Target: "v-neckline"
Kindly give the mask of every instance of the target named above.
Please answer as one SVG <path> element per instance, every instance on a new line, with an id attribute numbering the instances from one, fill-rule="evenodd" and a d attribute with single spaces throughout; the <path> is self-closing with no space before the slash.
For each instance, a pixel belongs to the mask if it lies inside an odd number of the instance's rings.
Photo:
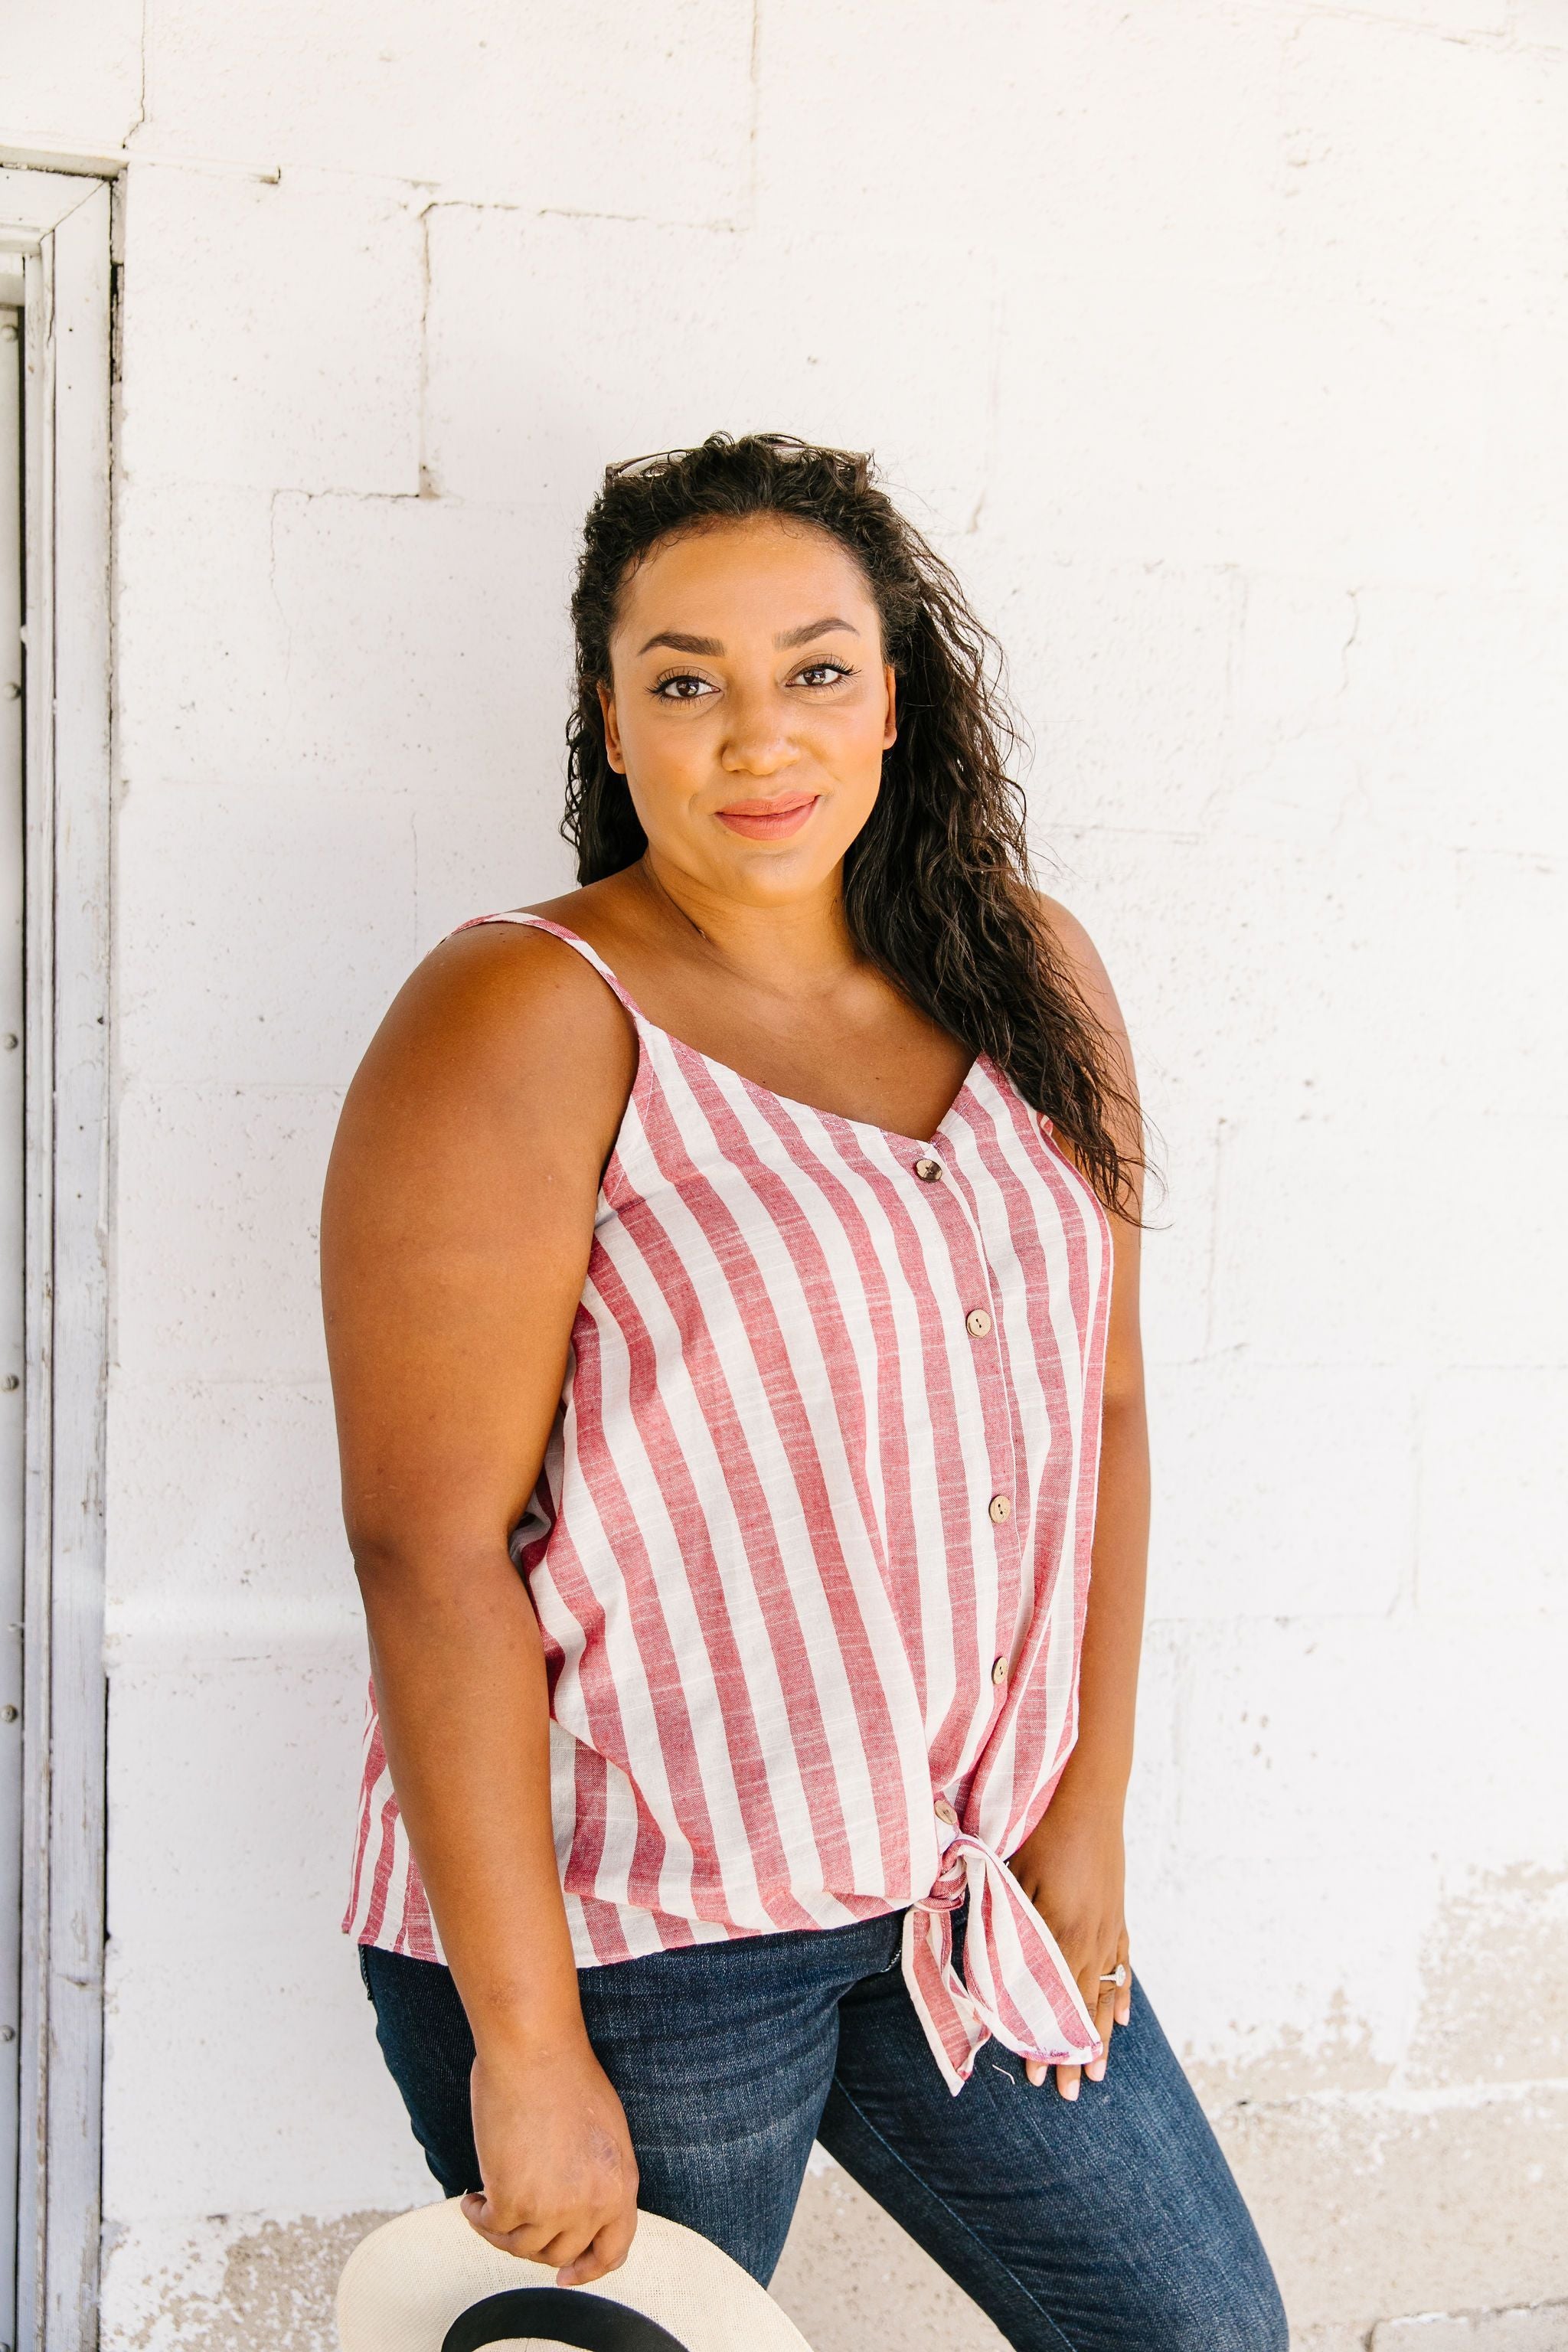
<path id="1" fill-rule="evenodd" d="M 929 1138 L 921 1138 L 811 1105 L 771 1087 L 681 1038 L 648 1015 L 593 943 L 563 922 L 520 908 L 517 912 L 526 921 L 556 933 L 585 950 L 636 1022 L 667 1042 L 677 1053 L 689 1055 L 708 1068 L 734 1080 L 751 1093 L 792 1112 L 803 1114 L 854 1133 L 875 1135 L 886 1142 L 921 1151 L 934 1150 L 946 1126 L 974 1089 L 974 1083 L 988 1057 L 979 1052 L 973 1057 L 957 1091 Z"/>
<path id="2" fill-rule="evenodd" d="M 974 1055 L 954 1097 L 929 1138 L 920 1138 L 816 1106 L 784 1094 L 688 1043 L 648 1017 L 628 996 L 627 1003 L 635 1019 L 664 1040 L 679 1054 L 688 1055 L 710 1069 L 735 1080 L 749 1092 L 794 1113 L 800 1113 L 852 1132 L 874 1135 L 887 1142 L 923 1152 L 936 1148 L 945 1128 L 973 1090 L 974 1080 L 985 1058 L 982 1054 Z"/>

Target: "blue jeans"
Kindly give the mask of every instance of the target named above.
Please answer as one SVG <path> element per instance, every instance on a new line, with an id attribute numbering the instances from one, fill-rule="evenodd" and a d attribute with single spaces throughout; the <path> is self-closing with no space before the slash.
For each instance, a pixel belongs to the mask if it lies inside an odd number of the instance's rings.
<path id="1" fill-rule="evenodd" d="M 959 2096 L 951 2096 L 931 2057 L 898 1969 L 900 1914 L 839 1929 L 777 1934 L 690 1947 L 581 1971 L 579 1984 L 590 2042 L 624 2105 L 640 2172 L 639 2206 L 700 2230 L 765 2284 L 784 2243 L 814 2136 L 978 2304 L 1017 2352 L 1285 2352 L 1288 2327 L 1269 2264 L 1219 2147 L 1141 1989 L 1135 1989 L 1131 2025 L 1115 2032 L 1105 2081 L 1083 2084 L 1076 2105 L 1026 2083 L 1020 2061 L 990 2042 Z M 480 2186 L 468 2105 L 473 2043 L 455 1983 L 446 1968 L 363 1947 L 361 1963 L 383 2051 L 434 2175 L 449 2196 Z"/>

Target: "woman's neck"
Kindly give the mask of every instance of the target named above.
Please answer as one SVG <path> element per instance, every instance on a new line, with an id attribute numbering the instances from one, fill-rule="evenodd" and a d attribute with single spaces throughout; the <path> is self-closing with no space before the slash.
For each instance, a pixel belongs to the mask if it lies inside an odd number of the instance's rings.
<path id="1" fill-rule="evenodd" d="M 650 915 L 696 955 L 710 961 L 728 977 L 773 994 L 798 1000 L 837 987 L 860 963 L 844 913 L 841 866 L 803 897 L 762 905 L 749 904 L 716 894 L 695 877 L 668 866 L 649 849 L 631 871 Z"/>

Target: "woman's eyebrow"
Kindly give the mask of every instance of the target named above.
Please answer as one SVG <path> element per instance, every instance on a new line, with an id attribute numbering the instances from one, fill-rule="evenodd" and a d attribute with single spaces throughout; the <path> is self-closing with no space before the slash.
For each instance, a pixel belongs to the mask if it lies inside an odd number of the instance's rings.
<path id="1" fill-rule="evenodd" d="M 823 634 L 839 629 L 854 635 L 860 634 L 851 624 L 839 617 L 827 617 L 774 637 L 775 647 L 781 650 L 799 647 Z"/>
<path id="2" fill-rule="evenodd" d="M 638 650 L 638 657 L 659 646 L 696 655 L 716 657 L 721 656 L 725 649 L 721 640 L 673 631 L 661 631 L 649 638 Z M 826 632 L 837 630 L 858 635 L 859 632 L 843 618 L 834 616 L 821 619 L 774 637 L 775 648 L 780 650 L 798 648 Z"/>
<path id="3" fill-rule="evenodd" d="M 721 642 L 716 639 L 677 632 L 659 632 L 649 638 L 639 650 L 639 657 L 656 646 L 665 646 L 679 651 L 710 656 L 719 656 L 725 651 Z"/>

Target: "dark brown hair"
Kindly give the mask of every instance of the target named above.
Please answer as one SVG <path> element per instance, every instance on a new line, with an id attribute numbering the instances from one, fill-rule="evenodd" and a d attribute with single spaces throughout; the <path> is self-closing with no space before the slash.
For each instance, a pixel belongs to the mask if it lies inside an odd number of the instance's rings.
<path id="1" fill-rule="evenodd" d="M 598 686 L 610 683 L 610 641 L 622 587 L 633 567 L 673 535 L 771 514 L 827 531 L 856 559 L 879 611 L 886 655 L 899 680 L 899 727 L 871 815 L 844 858 L 844 908 L 854 943 L 917 1006 L 972 1052 L 985 1052 L 1034 1108 L 1049 1114 L 1107 1203 L 1131 1214 L 1141 1159 L 1120 1055 L 1083 998 L 1031 890 L 1024 793 L 1007 771 L 1017 740 L 1001 697 L 999 650 L 971 610 L 953 573 L 874 483 L 869 458 L 774 435 L 711 436 L 699 446 L 610 467 L 587 518 L 572 611 L 576 642 L 576 705 L 568 722 L 568 790 L 562 832 L 575 850 L 581 885 L 625 869 L 647 846 L 626 782 L 606 758 Z"/>

